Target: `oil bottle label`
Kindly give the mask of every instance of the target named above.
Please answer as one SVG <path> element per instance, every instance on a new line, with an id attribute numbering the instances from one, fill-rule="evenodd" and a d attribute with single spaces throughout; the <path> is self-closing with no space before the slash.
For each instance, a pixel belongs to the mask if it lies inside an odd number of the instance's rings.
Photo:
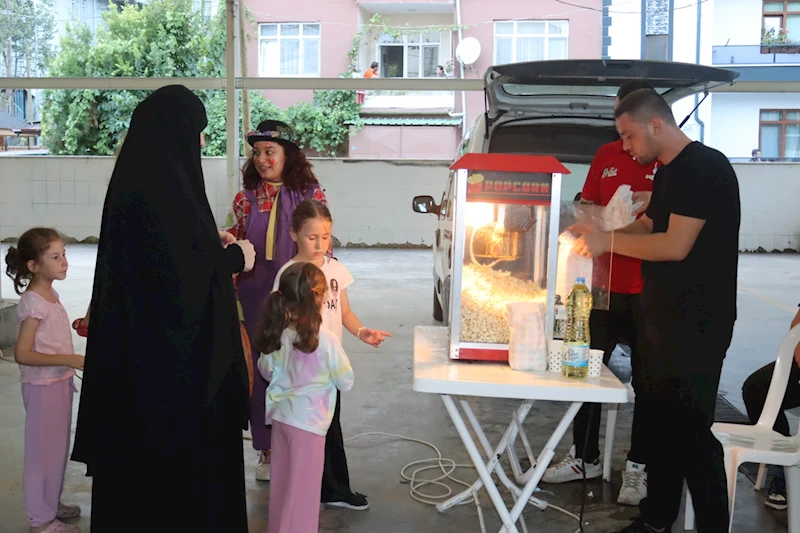
<path id="1" fill-rule="evenodd" d="M 590 348 L 589 344 L 579 343 L 565 343 L 564 347 L 563 364 L 572 367 L 588 367 L 589 352 Z"/>

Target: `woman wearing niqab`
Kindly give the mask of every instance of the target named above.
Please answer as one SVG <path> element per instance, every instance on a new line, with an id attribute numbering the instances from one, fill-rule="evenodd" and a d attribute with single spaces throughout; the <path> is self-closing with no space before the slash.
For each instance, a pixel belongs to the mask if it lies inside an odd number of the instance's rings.
<path id="1" fill-rule="evenodd" d="M 103 211 L 93 291 L 84 373 L 72 460 L 87 464 L 87 475 L 93 476 L 91 530 L 100 533 L 130 531 L 247 532 L 243 463 L 242 429 L 247 427 L 248 384 L 231 276 L 245 269 L 245 252 L 250 243 L 222 245 L 207 198 L 201 168 L 200 137 L 208 122 L 202 102 L 184 86 L 169 86 L 156 91 L 137 106 L 109 185 Z"/>

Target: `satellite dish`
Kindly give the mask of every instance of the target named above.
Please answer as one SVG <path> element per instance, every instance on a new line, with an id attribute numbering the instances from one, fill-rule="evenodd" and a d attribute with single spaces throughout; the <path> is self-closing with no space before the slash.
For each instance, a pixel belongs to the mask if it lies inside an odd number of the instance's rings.
<path id="1" fill-rule="evenodd" d="M 473 37 L 467 37 L 460 42 L 457 46 L 455 54 L 457 60 L 467 66 L 471 65 L 476 62 L 480 55 L 481 51 L 481 46 L 479 41 Z"/>

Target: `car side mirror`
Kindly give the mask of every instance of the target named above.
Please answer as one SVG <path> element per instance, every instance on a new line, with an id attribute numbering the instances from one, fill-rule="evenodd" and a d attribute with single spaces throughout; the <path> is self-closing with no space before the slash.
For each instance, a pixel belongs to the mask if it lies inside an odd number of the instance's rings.
<path id="1" fill-rule="evenodd" d="M 439 215 L 440 211 L 440 206 L 436 205 L 434 198 L 430 196 L 418 196 L 413 198 L 412 205 L 414 212 L 426 214 L 434 214 Z"/>

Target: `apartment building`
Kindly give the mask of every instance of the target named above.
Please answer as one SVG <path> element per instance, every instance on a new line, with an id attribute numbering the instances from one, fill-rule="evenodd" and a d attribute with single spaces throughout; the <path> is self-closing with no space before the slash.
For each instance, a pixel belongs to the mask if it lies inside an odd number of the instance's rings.
<path id="1" fill-rule="evenodd" d="M 479 79 L 491 64 L 548 59 L 600 58 L 602 49 L 602 0 L 582 0 L 583 7 L 576 8 L 557 0 L 419 0 L 415 1 L 297 0 L 291 3 L 276 4 L 262 0 L 244 0 L 256 23 L 247 39 L 248 76 L 283 76 L 336 77 L 346 72 L 359 77 L 377 61 L 379 77 L 432 78 L 443 76 L 436 69 L 441 66 L 447 77 L 462 77 L 461 66 L 454 56 L 460 40 L 473 36 L 480 44 L 480 53 L 476 61 L 464 69 L 464 78 Z M 349 157 L 451 159 L 462 136 L 462 113 L 466 114 L 468 124 L 484 110 L 483 93 L 470 91 L 464 95 L 440 91 L 365 91 L 362 113 L 366 126 L 350 138 Z M 311 91 L 265 91 L 264 96 L 281 107 L 286 107 L 302 99 L 311 100 Z"/>

